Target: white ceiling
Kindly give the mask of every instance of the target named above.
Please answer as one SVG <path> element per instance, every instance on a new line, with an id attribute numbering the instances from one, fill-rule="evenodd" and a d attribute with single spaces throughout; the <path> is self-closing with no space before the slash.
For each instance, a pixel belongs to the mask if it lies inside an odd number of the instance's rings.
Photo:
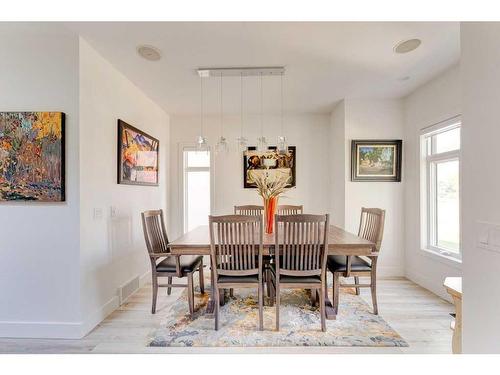
<path id="1" fill-rule="evenodd" d="M 304 23 L 282 22 L 251 23 L 245 22 L 184 23 L 170 22 L 148 23 L 137 22 L 117 23 L 72 23 L 68 26 L 77 31 L 106 58 L 170 114 L 198 114 L 200 109 L 200 83 L 195 70 L 200 67 L 221 67 L 286 66 L 286 73 L 284 78 L 285 108 L 286 113 L 329 113 L 336 102 L 344 98 L 389 98 L 405 96 L 419 86 L 458 61 L 460 53 L 459 24 L 450 22 L 406 22 L 390 23 L 350 22 Z M 224 78 L 223 95 L 224 113 L 240 113 L 240 79 L 236 77 Z M 266 113 L 279 111 L 280 77 L 264 77 L 264 109 Z M 259 112 L 259 77 L 249 77 L 244 82 L 245 112 Z M 218 78 L 210 78 L 205 85 L 205 113 L 219 113 Z M 162 51 L 162 59 L 157 62 L 146 61 L 137 55 L 136 48 L 139 44 L 154 45 Z M 410 38 L 420 38 L 423 44 L 416 50 L 405 55 L 393 53 L 393 47 L 397 42 Z M 408 75 L 410 80 L 399 80 Z"/>

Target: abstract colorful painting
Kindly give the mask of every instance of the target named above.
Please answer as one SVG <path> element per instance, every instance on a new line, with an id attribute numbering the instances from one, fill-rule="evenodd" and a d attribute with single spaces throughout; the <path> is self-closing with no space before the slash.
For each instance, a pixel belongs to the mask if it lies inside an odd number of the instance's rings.
<path id="1" fill-rule="evenodd" d="M 0 201 L 34 201 L 53 202 L 65 200 L 64 113 L 58 112 L 0 112 Z"/>
<path id="2" fill-rule="evenodd" d="M 401 181 L 401 154 L 402 140 L 353 140 L 351 154 L 351 177 L 352 181 L 386 181 L 397 182 Z"/>
<path id="3" fill-rule="evenodd" d="M 158 186 L 158 167 L 159 141 L 147 134 L 121 120 L 118 120 L 118 184 L 148 185 Z"/>
<path id="4" fill-rule="evenodd" d="M 296 146 L 289 146 L 287 153 L 282 154 L 277 151 L 275 146 L 271 146 L 266 152 L 260 152 L 256 150 L 256 147 L 248 147 L 243 156 L 243 176 L 244 188 L 256 188 L 256 184 L 252 180 L 249 173 L 265 173 L 271 176 L 277 174 L 284 174 L 290 177 L 290 182 L 287 187 L 295 187 L 296 183 L 295 173 L 296 167 Z"/>

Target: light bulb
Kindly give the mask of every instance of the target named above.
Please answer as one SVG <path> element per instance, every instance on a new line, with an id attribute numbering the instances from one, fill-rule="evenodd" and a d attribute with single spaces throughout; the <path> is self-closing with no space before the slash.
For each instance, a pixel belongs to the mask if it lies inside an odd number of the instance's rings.
<path id="1" fill-rule="evenodd" d="M 277 150 L 279 154 L 286 154 L 288 151 L 288 146 L 286 141 L 286 137 L 282 136 L 278 136 L 277 143 Z"/>
<path id="2" fill-rule="evenodd" d="M 258 140 L 257 151 L 262 152 L 264 152 L 268 150 L 268 144 L 266 138 L 262 136 L 263 137 L 259 137 Z"/>
<path id="3" fill-rule="evenodd" d="M 227 141 L 225 137 L 221 136 L 218 141 L 216 145 L 216 153 L 225 153 L 229 151 L 229 149 Z"/>
<path id="4" fill-rule="evenodd" d="M 198 137 L 196 143 L 196 147 L 198 151 L 208 150 L 208 143 L 206 138 L 201 135 L 199 136 Z"/>
<path id="5" fill-rule="evenodd" d="M 246 151 L 247 147 L 248 139 L 242 136 L 238 138 L 237 139 L 237 145 L 239 150 L 242 151 Z"/>

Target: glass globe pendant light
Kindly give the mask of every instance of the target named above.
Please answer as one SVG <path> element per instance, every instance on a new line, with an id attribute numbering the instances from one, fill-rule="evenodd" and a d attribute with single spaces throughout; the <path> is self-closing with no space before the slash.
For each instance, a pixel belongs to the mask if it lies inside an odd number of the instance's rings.
<path id="1" fill-rule="evenodd" d="M 236 139 L 239 151 L 246 151 L 247 147 L 247 144 L 248 140 L 243 135 L 243 73 L 240 73 L 240 135 L 241 136 Z"/>
<path id="2" fill-rule="evenodd" d="M 228 144 L 226 139 L 223 135 L 223 99 L 222 92 L 223 94 L 222 81 L 222 73 L 221 71 L 220 80 L 220 133 L 221 131 L 220 136 L 218 141 L 216 145 L 216 153 L 218 154 L 223 153 L 227 153 L 229 150 Z"/>
<path id="3" fill-rule="evenodd" d="M 261 133 L 259 139 L 258 137 L 257 151 L 262 152 L 264 152 L 268 150 L 268 144 L 266 139 L 263 134 L 263 84 L 262 71 L 260 74 L 260 123 Z"/>
<path id="4" fill-rule="evenodd" d="M 281 134 L 277 139 L 277 150 L 279 154 L 286 154 L 288 151 L 288 146 L 285 135 L 284 134 L 284 125 L 283 104 L 283 74 L 282 72 L 280 80 L 281 90 Z"/>
<path id="5" fill-rule="evenodd" d="M 207 139 L 203 136 L 203 123 L 204 119 L 203 106 L 203 77 L 200 76 L 200 133 L 196 140 L 196 147 L 197 151 L 208 151 L 208 143 Z"/>

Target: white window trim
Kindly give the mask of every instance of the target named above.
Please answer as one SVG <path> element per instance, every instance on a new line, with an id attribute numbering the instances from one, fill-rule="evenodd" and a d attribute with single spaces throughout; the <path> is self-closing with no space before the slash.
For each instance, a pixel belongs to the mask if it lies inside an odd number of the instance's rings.
<path id="1" fill-rule="evenodd" d="M 179 171 L 179 195 L 180 211 L 182 227 L 182 232 L 184 235 L 187 231 L 186 198 L 187 200 L 185 186 L 187 170 L 192 171 L 210 171 L 210 211 L 211 215 L 213 211 L 214 193 L 214 160 L 212 151 L 209 148 L 210 154 L 210 167 L 190 167 L 186 169 L 185 168 L 186 163 L 184 151 L 196 151 L 196 146 L 191 143 L 179 143 L 178 151 Z"/>
<path id="2" fill-rule="evenodd" d="M 460 116 L 456 116 L 449 119 L 425 128 L 421 130 L 420 137 L 420 170 L 421 182 L 420 186 L 421 208 L 421 246 L 422 250 L 429 254 L 436 255 L 441 258 L 455 262 L 461 263 L 462 255 L 462 229 L 462 220 L 460 216 L 459 224 L 460 228 L 459 251 L 458 255 L 444 248 L 441 248 L 433 245 L 436 232 L 433 228 L 438 226 L 435 221 L 437 212 L 436 207 L 436 202 L 432 202 L 428 197 L 428 192 L 433 191 L 433 196 L 437 197 L 435 192 L 436 186 L 431 186 L 431 182 L 436 180 L 431 175 L 434 171 L 434 163 L 458 160 L 461 171 L 460 155 L 460 149 L 431 155 L 427 152 L 428 142 L 428 138 L 440 133 L 461 127 L 461 120 Z M 461 177 L 461 172 L 459 174 L 459 211 L 461 216 L 462 209 L 461 194 L 462 190 Z M 436 146 L 431 143 L 432 147 Z"/>

